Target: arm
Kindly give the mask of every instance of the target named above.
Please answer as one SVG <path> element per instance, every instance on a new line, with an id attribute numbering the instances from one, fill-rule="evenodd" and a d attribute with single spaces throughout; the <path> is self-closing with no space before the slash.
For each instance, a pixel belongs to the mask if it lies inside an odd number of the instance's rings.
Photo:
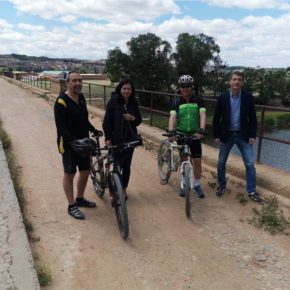
<path id="1" fill-rule="evenodd" d="M 204 110 L 200 111 L 199 116 L 200 114 L 200 128 L 204 130 L 205 130 L 206 124 L 206 112 L 205 110 L 203 111 Z"/>
<path id="2" fill-rule="evenodd" d="M 142 117 L 140 112 L 138 103 L 136 103 L 136 115 L 134 117 L 133 123 L 136 127 L 140 125 L 142 122 Z"/>
<path id="3" fill-rule="evenodd" d="M 176 126 L 177 117 L 176 113 L 174 114 L 175 113 L 170 113 L 169 121 L 168 126 L 168 130 L 170 131 L 174 131 Z"/>
<path id="4" fill-rule="evenodd" d="M 220 127 L 221 111 L 221 107 L 220 109 L 221 103 L 221 98 L 219 97 L 216 104 L 214 113 L 212 125 L 213 129 L 213 134 L 215 142 L 218 144 L 220 143 Z"/>
<path id="5" fill-rule="evenodd" d="M 174 131 L 176 128 L 177 119 L 178 107 L 176 103 L 177 102 L 176 99 L 175 99 L 172 104 L 171 111 L 170 109 L 170 114 L 168 126 L 168 130 L 170 131 Z"/>
<path id="6" fill-rule="evenodd" d="M 89 120 L 89 116 L 87 107 L 85 98 L 83 94 L 81 94 L 83 101 L 85 105 L 85 108 L 87 116 L 87 125 L 90 132 L 94 133 L 96 132 L 96 128 L 91 124 Z"/>
<path id="7" fill-rule="evenodd" d="M 69 131 L 66 125 L 66 121 L 65 123 L 66 117 L 66 108 L 64 104 L 60 102 L 59 101 L 59 97 L 55 103 L 54 108 L 55 121 L 57 129 L 60 135 L 61 136 L 62 136 L 64 141 L 67 142 L 71 141 L 76 139 Z"/>
<path id="8" fill-rule="evenodd" d="M 251 108 L 249 115 L 250 127 L 250 135 L 249 142 L 250 144 L 254 144 L 255 142 L 257 131 L 257 119 L 255 106 L 254 102 L 254 98 L 251 96 L 250 108 Z"/>
<path id="9" fill-rule="evenodd" d="M 175 131 L 176 127 L 177 118 L 177 114 L 175 110 L 171 110 L 173 111 L 170 111 L 170 114 L 168 128 L 170 134 L 171 131 Z M 174 141 L 174 136 L 172 135 L 173 136 L 169 136 L 169 141 L 172 142 Z"/>
<path id="10" fill-rule="evenodd" d="M 105 140 L 111 140 L 112 138 L 112 129 L 113 131 L 112 122 L 112 112 L 113 110 L 111 101 L 109 101 L 107 105 L 105 114 L 102 125 L 104 132 L 105 136 Z"/>

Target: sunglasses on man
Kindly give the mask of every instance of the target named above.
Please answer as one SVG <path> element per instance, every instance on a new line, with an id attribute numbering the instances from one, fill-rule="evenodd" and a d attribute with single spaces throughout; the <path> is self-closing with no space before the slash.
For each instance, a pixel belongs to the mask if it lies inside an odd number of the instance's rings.
<path id="1" fill-rule="evenodd" d="M 190 88 L 192 86 L 190 85 L 182 85 L 179 87 L 184 88 Z"/>

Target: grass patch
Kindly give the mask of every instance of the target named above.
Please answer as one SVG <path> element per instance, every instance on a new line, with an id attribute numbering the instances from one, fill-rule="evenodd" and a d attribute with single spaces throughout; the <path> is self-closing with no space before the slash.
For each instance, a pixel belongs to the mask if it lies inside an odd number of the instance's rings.
<path id="1" fill-rule="evenodd" d="M 21 184 L 21 173 L 22 175 L 21 167 L 17 164 L 16 159 L 12 151 L 12 144 L 10 138 L 6 132 L 3 128 L 3 123 L 0 119 L 0 140 L 2 141 L 3 147 L 6 157 L 10 173 L 14 186 L 15 191 L 23 218 L 23 223 L 25 227 L 27 235 L 29 240 L 35 242 L 41 239 L 38 237 L 34 237 L 32 233 L 33 233 L 33 225 L 28 219 L 25 214 L 25 207 L 26 203 L 24 194 L 24 190 Z M 52 280 L 51 270 L 46 266 L 38 266 L 36 269 L 40 285 L 44 287 L 50 284 Z M 39 255 L 35 254 L 37 257 Z"/>
<path id="2" fill-rule="evenodd" d="M 244 206 L 247 204 L 248 200 L 243 193 L 237 193 L 235 197 L 238 202 Z"/>
<path id="3" fill-rule="evenodd" d="M 215 189 L 217 184 L 218 183 L 214 182 L 208 181 L 208 184 L 211 189 Z"/>
<path id="4" fill-rule="evenodd" d="M 20 181 L 22 172 L 21 168 L 17 163 L 15 157 L 12 152 L 12 146 L 11 141 L 8 135 L 3 128 L 3 123 L 0 119 L 0 139 L 2 142 L 8 165 L 8 166 L 14 186 L 14 187 L 21 211 L 24 217 L 24 209 L 25 205 L 24 190 L 22 186 Z"/>
<path id="5" fill-rule="evenodd" d="M 265 199 L 265 203 L 260 210 L 256 208 L 253 209 L 254 214 L 253 218 L 249 220 L 249 223 L 259 228 L 262 228 L 272 234 L 276 234 L 284 231 L 288 228 L 290 228 L 290 218 L 287 219 L 284 215 L 282 210 L 279 207 L 278 199 L 276 197 L 273 197 Z"/>
<path id="6" fill-rule="evenodd" d="M 46 265 L 41 265 L 43 266 L 38 266 L 36 269 L 39 282 L 41 287 L 45 287 L 50 285 L 52 280 L 52 274 L 50 268 Z"/>
<path id="7" fill-rule="evenodd" d="M 48 95 L 44 93 L 45 94 L 38 95 L 38 97 L 42 98 L 46 101 L 49 101 L 50 99 Z"/>

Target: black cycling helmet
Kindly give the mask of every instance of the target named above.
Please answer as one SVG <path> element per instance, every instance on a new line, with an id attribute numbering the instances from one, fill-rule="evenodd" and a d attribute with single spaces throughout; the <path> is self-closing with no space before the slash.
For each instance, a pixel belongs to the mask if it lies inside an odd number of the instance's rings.
<path id="1" fill-rule="evenodd" d="M 83 157 L 85 157 L 93 153 L 97 146 L 95 141 L 87 137 L 86 138 L 74 140 L 70 142 L 70 145 L 73 150 Z"/>

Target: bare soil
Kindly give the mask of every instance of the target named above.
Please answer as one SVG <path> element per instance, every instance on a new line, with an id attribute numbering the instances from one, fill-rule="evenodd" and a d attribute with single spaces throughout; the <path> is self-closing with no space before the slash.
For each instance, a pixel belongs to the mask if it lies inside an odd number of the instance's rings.
<path id="1" fill-rule="evenodd" d="M 51 290 L 140 289 L 166 290 L 189 289 L 207 290 L 270 289 L 290 289 L 290 267 L 289 263 L 290 239 L 284 235 L 273 236 L 248 224 L 247 219 L 252 216 L 252 209 L 256 205 L 249 201 L 245 207 L 235 200 L 236 193 L 245 192 L 242 181 L 232 178 L 231 189 L 223 198 L 217 198 L 207 182 L 214 182 L 214 169 L 205 166 L 203 184 L 206 197 L 203 201 L 193 196 L 192 219 L 187 219 L 185 215 L 184 200 L 178 196 L 178 174 L 173 175 L 168 185 L 164 186 L 160 185 L 156 165 L 156 155 L 139 147 L 134 154 L 131 178 L 128 191 L 129 198 L 127 203 L 130 227 L 129 239 L 125 242 L 119 234 L 114 214 L 107 195 L 101 201 L 94 192 L 90 181 L 87 186 L 86 197 L 97 202 L 97 209 L 83 209 L 87 219 L 83 221 L 75 220 L 67 214 L 67 204 L 62 188 L 62 170 L 61 157 L 57 150 L 55 128 L 52 104 L 0 78 L 0 117 L 4 122 L 4 126 L 12 140 L 14 152 L 23 171 L 23 184 L 26 190 L 27 210 L 28 216 L 34 227 L 34 236 L 39 237 L 40 241 L 31 242 L 32 251 L 39 263 L 48 265 L 53 272 L 53 283 L 45 289 Z M 101 128 L 101 120 L 93 117 L 92 122 L 97 128 Z"/>

